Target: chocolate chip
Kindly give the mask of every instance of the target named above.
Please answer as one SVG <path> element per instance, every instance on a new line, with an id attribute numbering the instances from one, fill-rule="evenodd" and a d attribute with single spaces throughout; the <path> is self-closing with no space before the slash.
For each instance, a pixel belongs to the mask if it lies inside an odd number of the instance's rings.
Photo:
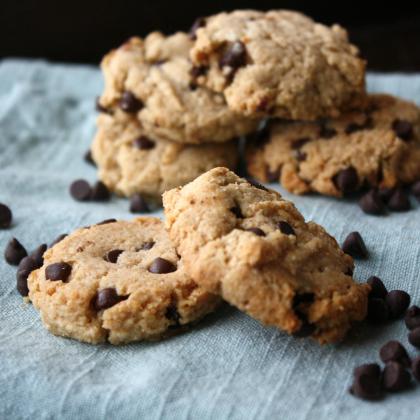
<path id="1" fill-rule="evenodd" d="M 292 226 L 288 223 L 284 221 L 280 221 L 277 226 L 282 233 L 286 235 L 296 235 L 294 230 Z"/>
<path id="2" fill-rule="evenodd" d="M 0 203 L 0 229 L 6 229 L 10 227 L 12 220 L 12 213 L 9 207 L 4 204 Z"/>
<path id="3" fill-rule="evenodd" d="M 31 252 L 29 256 L 34 260 L 37 265 L 37 268 L 41 267 L 43 264 L 44 258 L 43 260 L 43 255 L 47 249 L 47 244 L 40 244 L 35 250 Z"/>
<path id="4" fill-rule="evenodd" d="M 94 160 L 93 159 L 91 150 L 89 148 L 84 155 L 84 158 L 85 162 L 93 166 L 96 166 L 96 164 Z"/>
<path id="5" fill-rule="evenodd" d="M 247 57 L 246 49 L 244 44 L 240 41 L 236 41 L 228 46 L 228 47 L 224 52 L 219 61 L 220 69 L 226 66 L 231 67 L 234 71 L 241 67 L 246 65 Z"/>
<path id="6" fill-rule="evenodd" d="M 242 218 L 244 217 L 242 213 L 241 208 L 240 209 L 239 205 L 237 205 L 231 208 L 230 209 L 231 212 L 238 218 Z"/>
<path id="7" fill-rule="evenodd" d="M 137 149 L 142 150 L 149 150 L 154 148 L 155 146 L 155 142 L 147 137 L 145 136 L 140 136 L 133 141 L 133 144 Z"/>
<path id="8" fill-rule="evenodd" d="M 42 266 L 42 262 L 41 265 L 31 256 L 25 256 L 21 261 L 18 266 L 18 271 L 26 271 L 30 273 L 36 269 L 40 268 Z"/>
<path id="9" fill-rule="evenodd" d="M 389 307 L 390 311 L 390 316 L 395 319 L 402 317 L 409 306 L 410 302 L 410 295 L 406 292 L 402 290 L 391 290 L 387 295 L 385 299 Z"/>
<path id="10" fill-rule="evenodd" d="M 172 304 L 166 308 L 165 317 L 169 320 L 174 321 L 176 325 L 179 325 L 181 323 L 179 322 L 181 317 L 177 309 L 176 304 Z"/>
<path id="11" fill-rule="evenodd" d="M 369 298 L 376 298 L 385 299 L 386 296 L 388 292 L 384 284 L 381 279 L 375 276 L 371 276 L 367 281 L 367 282 L 371 287 L 370 293 L 369 294 Z"/>
<path id="12" fill-rule="evenodd" d="M 51 241 L 50 247 L 52 247 L 60 242 L 66 237 L 69 235 L 67 234 L 60 234 L 52 243 Z"/>
<path id="13" fill-rule="evenodd" d="M 125 91 L 122 96 L 119 103 L 120 108 L 125 112 L 130 113 L 135 113 L 140 110 L 143 106 L 143 103 L 137 98 L 136 98 L 134 94 L 128 91 Z"/>
<path id="14" fill-rule="evenodd" d="M 108 252 L 104 257 L 105 261 L 112 263 L 116 263 L 120 254 L 124 251 L 123 250 L 117 249 L 116 249 Z"/>
<path id="15" fill-rule="evenodd" d="M 400 188 L 399 188 L 394 191 L 389 200 L 387 204 L 389 209 L 393 211 L 400 212 L 402 212 L 410 210 L 411 206 L 411 204 L 408 195 Z"/>
<path id="16" fill-rule="evenodd" d="M 342 246 L 342 250 L 347 254 L 355 258 L 363 259 L 368 257 L 368 252 L 365 244 L 359 232 L 351 232 L 344 241 Z"/>
<path id="17" fill-rule="evenodd" d="M 96 201 L 101 201 L 99 202 L 107 201 L 110 199 L 111 195 L 107 187 L 103 182 L 99 181 L 97 181 L 92 188 L 91 195 L 91 200 Z"/>
<path id="18" fill-rule="evenodd" d="M 150 211 L 149 207 L 147 203 L 143 197 L 139 194 L 134 194 L 130 199 L 130 205 L 129 209 L 131 213 L 146 213 Z"/>
<path id="19" fill-rule="evenodd" d="M 391 340 L 381 347 L 380 352 L 379 352 L 381 360 L 385 363 L 392 361 L 398 362 L 404 366 L 409 367 L 411 363 L 410 358 L 406 350 L 401 343 L 395 340 Z"/>
<path id="20" fill-rule="evenodd" d="M 315 325 L 309 323 L 305 320 L 302 320 L 302 322 L 301 326 L 299 330 L 293 333 L 293 336 L 296 337 L 302 338 L 310 336 L 315 330 Z"/>
<path id="21" fill-rule="evenodd" d="M 17 281 L 16 286 L 19 293 L 23 296 L 27 296 L 29 292 L 28 287 L 27 280 L 30 273 L 40 267 L 40 266 L 32 257 L 28 256 L 23 258 L 19 264 L 18 269 L 16 275 L 16 279 Z"/>
<path id="22" fill-rule="evenodd" d="M 367 318 L 370 322 L 378 324 L 383 323 L 389 320 L 389 308 L 387 304 L 384 299 L 378 298 L 373 298 L 368 300 L 368 309 Z"/>
<path id="23" fill-rule="evenodd" d="M 247 178 L 247 180 L 250 184 L 256 188 L 257 188 L 264 191 L 268 191 L 268 189 L 263 185 L 255 180 L 251 178 Z"/>
<path id="24" fill-rule="evenodd" d="M 351 166 L 347 168 L 340 171 L 333 177 L 333 181 L 338 190 L 339 190 L 344 194 L 348 194 L 353 192 L 357 190 L 359 181 L 357 173 L 355 169 Z"/>
<path id="25" fill-rule="evenodd" d="M 95 108 L 97 112 L 109 114 L 112 114 L 112 111 L 109 109 L 103 106 L 100 102 L 100 98 L 98 97 L 96 100 L 95 104 Z"/>
<path id="26" fill-rule="evenodd" d="M 194 22 L 190 29 L 188 33 L 190 38 L 193 40 L 197 39 L 196 38 L 196 31 L 201 27 L 205 26 L 206 22 L 206 19 L 203 17 L 198 17 Z"/>
<path id="27" fill-rule="evenodd" d="M 302 147 L 307 143 L 310 142 L 310 138 L 304 137 L 306 138 L 300 138 L 296 140 L 293 141 L 291 147 L 294 150 L 300 149 Z"/>
<path id="28" fill-rule="evenodd" d="M 66 282 L 71 273 L 72 268 L 68 263 L 62 262 L 57 262 L 59 263 L 54 263 L 47 266 L 45 270 L 45 275 L 47 280 L 55 281 L 62 280 L 60 281 Z"/>
<path id="29" fill-rule="evenodd" d="M 387 391 L 393 392 L 397 392 L 405 389 L 409 387 L 411 380 L 409 372 L 400 364 L 394 361 L 390 361 L 392 362 L 387 363 L 384 369 L 382 378 L 383 386 Z"/>
<path id="30" fill-rule="evenodd" d="M 142 246 L 136 249 L 137 251 L 146 250 L 150 250 L 155 244 L 155 242 L 153 241 L 148 241 L 150 242 L 146 242 L 141 245 Z"/>
<path id="31" fill-rule="evenodd" d="M 208 67 L 204 66 L 193 66 L 190 70 L 190 75 L 193 79 L 197 79 L 197 78 L 206 74 L 208 70 Z"/>
<path id="32" fill-rule="evenodd" d="M 411 188 L 411 193 L 416 197 L 419 202 L 420 200 L 420 181 L 418 181 L 412 185 Z"/>
<path id="33" fill-rule="evenodd" d="M 251 232 L 258 236 L 266 236 L 264 231 L 261 229 L 257 227 L 252 227 L 244 230 L 250 232 Z"/>
<path id="34" fill-rule="evenodd" d="M 395 190 L 394 188 L 381 188 L 378 190 L 378 194 L 381 199 L 383 203 L 388 203 L 388 202 L 390 199 Z"/>
<path id="35" fill-rule="evenodd" d="M 150 266 L 149 267 L 148 271 L 152 273 L 159 274 L 161 274 L 173 272 L 177 270 L 177 267 L 171 262 L 163 258 L 157 257 L 159 258 L 154 259 Z"/>
<path id="36" fill-rule="evenodd" d="M 26 250 L 23 246 L 16 238 L 12 238 L 8 243 L 5 250 L 4 254 L 6 262 L 12 265 L 18 265 L 21 261 L 22 259 L 28 255 Z"/>
<path id="37" fill-rule="evenodd" d="M 406 327 L 410 330 L 420 327 L 420 309 L 417 305 L 412 305 L 406 312 L 404 320 L 405 322 Z"/>
<path id="38" fill-rule="evenodd" d="M 381 371 L 379 365 L 371 363 L 373 364 L 365 364 L 358 367 L 354 370 L 354 378 L 353 383 L 351 389 L 351 393 L 356 396 L 360 398 L 370 400 L 374 400 L 378 399 L 382 397 L 381 376 Z"/>
<path id="39" fill-rule="evenodd" d="M 385 206 L 380 196 L 376 190 L 372 189 L 361 197 L 359 201 L 359 205 L 363 211 L 368 214 L 377 215 L 383 214 L 385 211 Z"/>
<path id="40" fill-rule="evenodd" d="M 414 359 L 413 359 L 411 367 L 413 375 L 419 382 L 420 380 L 420 356 L 418 356 Z"/>
<path id="41" fill-rule="evenodd" d="M 96 311 L 99 311 L 107 309 L 127 299 L 129 296 L 119 296 L 115 288 L 105 288 L 98 291 L 95 297 L 93 298 L 92 303 L 93 306 Z"/>
<path id="42" fill-rule="evenodd" d="M 279 182 L 280 175 L 281 173 L 281 169 L 279 168 L 275 169 L 277 170 L 272 171 L 268 168 L 267 167 L 266 172 L 267 181 L 271 183 L 274 182 Z"/>
<path id="43" fill-rule="evenodd" d="M 407 141 L 411 139 L 413 134 L 413 127 L 411 123 L 407 121 L 398 119 L 397 119 L 393 122 L 392 126 L 392 130 L 393 129 L 397 136 L 403 140 Z"/>
<path id="44" fill-rule="evenodd" d="M 70 186 L 70 193 L 73 198 L 78 201 L 86 201 L 90 199 L 91 195 L 91 188 L 88 182 L 82 179 L 81 179 L 74 181 Z"/>
<path id="45" fill-rule="evenodd" d="M 118 221 L 114 218 L 109 218 L 111 219 L 106 219 L 96 224 L 96 226 L 108 224 L 117 222 Z"/>
<path id="46" fill-rule="evenodd" d="M 410 331 L 410 332 L 408 335 L 408 341 L 414 346 L 420 349 L 420 327 L 418 327 L 414 329 Z"/>
<path id="47" fill-rule="evenodd" d="M 328 128 L 324 123 L 322 126 L 321 124 L 319 135 L 320 137 L 325 139 L 329 139 L 337 135 L 337 131 L 333 128 Z"/>

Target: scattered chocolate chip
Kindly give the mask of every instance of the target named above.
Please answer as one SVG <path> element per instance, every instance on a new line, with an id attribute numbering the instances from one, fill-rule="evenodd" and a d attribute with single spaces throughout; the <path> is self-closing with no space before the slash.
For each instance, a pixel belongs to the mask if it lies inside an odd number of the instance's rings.
<path id="1" fill-rule="evenodd" d="M 96 201 L 108 201 L 111 197 L 110 193 L 108 189 L 104 183 L 100 181 L 97 181 L 92 188 L 91 193 L 91 197 L 90 195 L 91 200 Z"/>
<path id="2" fill-rule="evenodd" d="M 411 123 L 407 121 L 398 119 L 397 119 L 392 123 L 392 128 L 398 137 L 399 137 L 403 140 L 407 141 L 411 139 L 413 134 L 413 127 Z"/>
<path id="3" fill-rule="evenodd" d="M 142 150 L 146 150 L 153 149 L 155 146 L 155 142 L 147 137 L 145 136 L 140 136 L 133 141 L 133 144 L 137 149 Z"/>
<path id="4" fill-rule="evenodd" d="M 147 203 L 143 197 L 139 194 L 134 194 L 130 199 L 130 205 L 129 209 L 131 213 L 146 213 L 150 211 L 149 207 Z"/>
<path id="5" fill-rule="evenodd" d="M 394 188 L 381 188 L 378 190 L 378 194 L 381 199 L 383 203 L 388 203 L 392 195 L 395 190 Z"/>
<path id="6" fill-rule="evenodd" d="M 251 232 L 258 236 L 266 236 L 264 231 L 261 229 L 257 227 L 253 227 L 251 228 L 245 229 L 246 231 Z"/>
<path id="7" fill-rule="evenodd" d="M 411 380 L 409 373 L 400 363 L 393 361 L 387 363 L 385 367 L 383 372 L 382 379 L 383 387 L 388 391 L 393 392 L 397 392 L 405 389 L 409 387 Z"/>
<path id="8" fill-rule="evenodd" d="M 136 249 L 137 251 L 146 250 L 150 250 L 155 244 L 155 242 L 153 241 L 148 241 L 150 242 L 146 242 L 141 245 L 142 246 Z"/>
<path id="9" fill-rule="evenodd" d="M 179 325 L 181 316 L 180 315 L 175 304 L 172 304 L 166 308 L 165 317 L 169 320 L 174 321 L 176 325 Z"/>
<path id="10" fill-rule="evenodd" d="M 22 259 L 28 255 L 26 250 L 23 246 L 16 238 L 12 238 L 8 243 L 5 250 L 4 254 L 6 262 L 12 265 L 18 265 L 21 261 Z"/>
<path id="11" fill-rule="evenodd" d="M 31 256 L 25 256 L 21 261 L 18 266 L 18 271 L 26 271 L 31 272 L 38 268 L 42 267 L 42 262 L 39 266 L 39 262 L 35 261 Z"/>
<path id="12" fill-rule="evenodd" d="M 59 263 L 54 263 L 47 266 L 45 270 L 45 275 L 47 280 L 55 281 L 62 280 L 60 281 L 66 282 L 71 273 L 72 267 L 68 264 L 64 262 L 57 262 Z"/>
<path id="13" fill-rule="evenodd" d="M 369 298 L 376 298 L 385 299 L 386 296 L 388 292 L 384 284 L 381 279 L 375 276 L 371 276 L 367 281 L 367 283 L 371 286 L 371 290 L 369 294 Z"/>
<path id="14" fill-rule="evenodd" d="M 292 226 L 288 223 L 284 221 L 280 221 L 277 226 L 282 233 L 286 235 L 296 235 L 294 230 Z"/>
<path id="15" fill-rule="evenodd" d="M 78 201 L 86 201 L 90 199 L 91 195 L 91 188 L 88 182 L 82 179 L 81 179 L 74 181 L 70 186 L 70 193 L 73 198 Z"/>
<path id="16" fill-rule="evenodd" d="M 420 356 L 418 356 L 414 359 L 413 359 L 411 367 L 413 375 L 419 382 L 420 380 Z"/>
<path id="17" fill-rule="evenodd" d="M 410 302 L 410 295 L 406 292 L 402 290 L 391 290 L 387 295 L 385 299 L 389 307 L 390 311 L 390 316 L 395 319 L 402 317 L 409 306 Z"/>
<path id="18" fill-rule="evenodd" d="M 406 312 L 404 320 L 405 322 L 406 327 L 410 330 L 420 327 L 420 309 L 417 305 L 412 305 Z"/>
<path id="19" fill-rule="evenodd" d="M 320 128 L 319 136 L 324 139 L 330 139 L 335 136 L 337 135 L 337 131 L 333 128 L 330 128 L 328 127 L 324 124 L 322 124 Z"/>
<path id="20" fill-rule="evenodd" d="M 96 295 L 92 301 L 93 306 L 96 311 L 99 311 L 107 309 L 127 299 L 129 296 L 119 296 L 115 288 L 105 288 L 98 291 Z"/>
<path id="21" fill-rule="evenodd" d="M 420 349 L 420 327 L 417 327 L 410 331 L 410 332 L 408 335 L 408 341 L 414 346 Z"/>
<path id="22" fill-rule="evenodd" d="M 379 353 L 381 360 L 385 363 L 392 361 L 398 362 L 404 366 L 409 367 L 411 363 L 410 358 L 406 350 L 403 345 L 399 342 L 395 340 L 391 340 L 382 346 Z"/>
<path id="23" fill-rule="evenodd" d="M 137 98 L 135 96 L 132 92 L 126 91 L 125 91 L 122 96 L 119 103 L 120 108 L 125 112 L 130 113 L 135 113 L 140 110 L 143 106 L 143 103 Z"/>
<path id="24" fill-rule="evenodd" d="M 104 259 L 108 262 L 112 263 L 116 263 L 120 254 L 124 251 L 123 250 L 117 249 L 116 249 L 108 252 L 104 257 Z"/>
<path id="25" fill-rule="evenodd" d="M 377 215 L 383 214 L 385 211 L 385 206 L 379 194 L 375 189 L 371 189 L 370 191 L 363 195 L 359 201 L 359 205 L 364 212 L 368 214 Z"/>
<path id="26" fill-rule="evenodd" d="M 401 188 L 397 188 L 392 194 L 387 204 L 389 209 L 393 211 L 400 212 L 402 212 L 410 210 L 411 206 L 411 204 L 408 196 Z"/>
<path id="27" fill-rule="evenodd" d="M 12 213 L 9 207 L 2 203 L 0 203 L 0 229 L 6 229 L 10 227 L 12 220 Z"/>
<path id="28" fill-rule="evenodd" d="M 27 280 L 30 273 L 40 267 L 43 264 L 39 265 L 32 257 L 28 256 L 23 258 L 19 264 L 18 269 L 16 275 L 16 279 L 17 281 L 16 286 L 19 293 L 23 296 L 27 296 L 29 292 L 28 287 Z"/>
<path id="29" fill-rule="evenodd" d="M 68 236 L 68 234 L 60 234 L 52 243 L 51 241 L 50 247 L 52 247 L 63 240 L 64 238 Z"/>
<path id="30" fill-rule="evenodd" d="M 43 255 L 47 249 L 47 244 L 41 244 L 41 245 L 37 247 L 34 251 L 31 252 L 29 256 L 34 260 L 37 265 L 37 268 L 41 267 L 43 264 L 44 258 L 43 260 Z"/>
<path id="31" fill-rule="evenodd" d="M 411 188 L 411 193 L 415 196 L 418 201 L 420 201 L 420 181 L 418 181 L 412 185 Z"/>
<path id="32" fill-rule="evenodd" d="M 231 212 L 238 218 L 243 218 L 243 215 L 240 207 L 238 206 L 240 205 L 237 205 L 231 208 L 230 209 Z"/>
<path id="33" fill-rule="evenodd" d="M 250 184 L 256 188 L 257 188 L 264 191 L 268 191 L 268 189 L 263 185 L 255 180 L 251 178 L 247 178 L 247 180 Z"/>
<path id="34" fill-rule="evenodd" d="M 354 371 L 354 378 L 352 386 L 350 392 L 354 395 L 360 398 L 370 400 L 374 400 L 378 399 L 382 397 L 381 376 L 381 371 L 379 365 L 375 363 L 370 364 L 364 364 L 358 367 Z"/>
<path id="35" fill-rule="evenodd" d="M 203 17 L 198 17 L 194 22 L 190 29 L 188 33 L 190 38 L 193 40 L 197 39 L 196 38 L 196 32 L 199 28 L 204 26 L 206 23 L 206 19 Z"/>
<path id="36" fill-rule="evenodd" d="M 84 158 L 85 162 L 93 166 L 96 166 L 96 164 L 94 160 L 93 159 L 91 150 L 89 148 L 84 155 Z"/>
<path id="37" fill-rule="evenodd" d="M 368 257 L 368 252 L 365 244 L 359 232 L 351 232 L 344 241 L 342 246 L 342 250 L 347 254 L 355 258 L 363 259 Z"/>
<path id="38" fill-rule="evenodd" d="M 357 190 L 359 181 L 357 171 L 351 166 L 347 168 L 340 171 L 333 177 L 333 181 L 337 188 L 344 194 L 348 194 L 353 192 Z"/>
<path id="39" fill-rule="evenodd" d="M 368 309 L 367 318 L 370 322 L 378 324 L 383 323 L 389 320 L 389 308 L 387 304 L 384 299 L 378 298 L 373 298 L 368 300 Z"/>
<path id="40" fill-rule="evenodd" d="M 241 67 L 246 65 L 247 55 L 245 45 L 241 41 L 237 41 L 228 46 L 228 47 L 224 52 L 219 61 L 220 69 L 226 66 L 230 67 L 235 70 Z"/>
<path id="41" fill-rule="evenodd" d="M 97 226 L 100 225 L 108 224 L 117 222 L 118 221 L 114 218 L 109 218 L 111 219 L 106 219 L 98 223 L 96 223 Z"/>
<path id="42" fill-rule="evenodd" d="M 163 258 L 157 257 L 159 258 L 154 259 L 150 266 L 149 267 L 148 271 L 152 273 L 159 274 L 161 274 L 173 272 L 177 270 L 177 267 L 171 262 Z"/>
<path id="43" fill-rule="evenodd" d="M 272 171 L 268 168 L 267 167 L 266 172 L 267 181 L 271 183 L 274 182 L 279 182 L 281 171 L 281 169 L 279 168 L 275 169 L 277 170 Z"/>

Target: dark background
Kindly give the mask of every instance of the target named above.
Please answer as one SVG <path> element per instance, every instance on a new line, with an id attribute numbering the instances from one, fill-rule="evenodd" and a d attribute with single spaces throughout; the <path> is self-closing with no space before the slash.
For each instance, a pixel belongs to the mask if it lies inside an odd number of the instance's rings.
<path id="1" fill-rule="evenodd" d="M 135 1 L 79 0 L 70 1 L 50 0 L 0 0 L 0 58 L 9 56 L 18 57 L 40 57 L 55 61 L 80 62 L 97 64 L 102 56 L 110 49 L 119 45 L 131 35 L 144 35 L 153 30 L 159 29 L 167 33 L 179 30 L 188 30 L 195 17 L 238 8 L 254 8 L 258 9 L 285 8 L 300 10 L 308 14 L 318 21 L 329 24 L 337 22 L 347 27 L 352 41 L 360 47 L 362 54 L 369 62 L 369 69 L 387 71 L 420 71 L 420 2 L 415 3 L 406 1 L 392 2 L 357 2 L 345 0 L 331 1 L 227 1 L 213 0 L 179 1 L 139 0 Z"/>

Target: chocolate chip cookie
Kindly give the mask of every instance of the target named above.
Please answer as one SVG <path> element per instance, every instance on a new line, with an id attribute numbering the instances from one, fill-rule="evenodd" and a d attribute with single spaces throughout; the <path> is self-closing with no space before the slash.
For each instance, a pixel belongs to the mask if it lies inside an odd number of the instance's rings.
<path id="1" fill-rule="evenodd" d="M 194 46 L 191 51 L 191 59 L 194 65 L 197 83 L 224 94 L 230 109 L 249 116 L 274 116 L 291 119 L 315 119 L 320 117 L 335 116 L 344 108 L 363 100 L 364 92 L 365 61 L 359 58 L 357 48 L 349 43 L 346 31 L 338 25 L 328 27 L 315 22 L 304 15 L 296 12 L 281 10 L 262 12 L 250 10 L 242 10 L 228 13 L 223 13 L 201 20 L 194 26 L 193 33 L 195 40 Z"/>
<path id="2" fill-rule="evenodd" d="M 108 341 L 114 345 L 140 340 L 159 339 L 189 323 L 196 321 L 214 309 L 220 300 L 200 287 L 186 274 L 183 263 L 170 241 L 161 221 L 155 218 L 139 218 L 132 221 L 113 221 L 79 229 L 56 244 L 45 253 L 43 266 L 30 274 L 28 281 L 30 299 L 40 312 L 44 325 L 54 334 L 96 344 Z"/>
<path id="3" fill-rule="evenodd" d="M 98 167 L 98 177 L 109 189 L 118 194 L 128 196 L 139 193 L 155 201 L 161 201 L 161 195 L 164 191 L 186 183 L 212 168 L 222 165 L 232 168 L 236 167 L 238 156 L 237 141 L 222 143 L 203 144 L 195 145 L 177 143 L 150 136 L 144 129 L 136 118 L 128 115 L 117 109 L 113 115 L 101 114 L 98 119 L 98 130 L 92 145 L 92 155 Z"/>
<path id="4" fill-rule="evenodd" d="M 223 95 L 198 86 L 195 82 L 196 71 L 187 57 L 193 42 L 188 35 L 180 32 L 167 37 L 158 32 L 153 32 L 144 39 L 132 38 L 119 48 L 106 55 L 102 62 L 102 67 L 105 79 L 105 89 L 99 103 L 99 110 L 110 113 L 118 109 L 138 118 L 151 136 L 182 143 L 222 142 L 254 131 L 258 124 L 258 121 L 240 115 L 228 108 Z"/>
<path id="5" fill-rule="evenodd" d="M 283 199 L 279 194 L 260 185 L 250 183 L 224 168 L 215 168 L 183 187 L 166 192 L 163 196 L 167 230 L 185 265 L 185 269 L 199 285 L 214 294 L 219 294 L 226 300 L 265 324 L 275 326 L 298 336 L 311 336 L 320 343 L 334 342 L 343 338 L 352 322 L 364 319 L 366 315 L 369 285 L 356 283 L 352 278 L 353 260 L 341 250 L 336 241 L 320 226 L 312 222 L 306 222 L 292 203 Z"/>
<path id="6" fill-rule="evenodd" d="M 371 94 L 368 99 L 368 108 L 363 111 L 352 111 L 336 119 L 328 119 L 316 122 L 298 122 L 274 121 L 250 142 L 246 155 L 248 172 L 255 178 L 265 182 L 279 181 L 288 191 L 298 194 L 314 191 L 326 195 L 341 196 L 367 186 L 386 188 L 390 188 L 420 179 L 420 109 L 413 103 L 386 94 Z"/>

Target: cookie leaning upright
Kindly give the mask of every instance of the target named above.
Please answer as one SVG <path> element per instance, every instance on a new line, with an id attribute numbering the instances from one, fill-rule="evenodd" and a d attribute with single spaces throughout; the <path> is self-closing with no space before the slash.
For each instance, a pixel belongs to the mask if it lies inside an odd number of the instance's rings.
<path id="1" fill-rule="evenodd" d="M 251 116 L 259 115 L 274 116 L 291 119 L 314 119 L 321 117 L 338 115 L 342 109 L 347 108 L 360 101 L 364 93 L 365 62 L 358 55 L 358 49 L 349 43 L 346 31 L 338 25 L 328 27 L 317 23 L 300 13 L 283 10 L 264 12 L 249 10 L 242 10 L 228 13 L 221 13 L 199 21 L 195 25 L 195 34 L 196 40 L 191 51 L 191 59 L 196 68 L 197 82 L 215 91 L 224 93 L 228 104 L 232 110 Z"/>
<path id="2" fill-rule="evenodd" d="M 183 326 L 201 318 L 216 307 L 220 299 L 201 288 L 185 272 L 182 261 L 177 254 L 160 220 L 155 218 L 138 218 L 131 221 L 112 221 L 77 230 L 47 251 L 44 255 L 44 263 L 41 268 L 32 272 L 28 278 L 29 298 L 40 312 L 44 325 L 54 334 L 90 343 L 99 343 L 107 341 L 115 345 L 140 340 L 161 338 Z"/>
<path id="3" fill-rule="evenodd" d="M 193 44 L 188 34 L 179 32 L 167 37 L 158 32 L 153 32 L 144 39 L 134 37 L 121 46 L 104 57 L 101 65 L 105 80 L 105 88 L 99 102 L 100 106 L 103 110 L 111 113 L 118 109 L 137 118 L 150 136 L 183 143 L 223 142 L 254 131 L 258 124 L 257 120 L 244 117 L 228 108 L 223 95 L 211 91 L 195 84 L 193 74 L 194 70 L 189 58 L 189 53 Z"/>
<path id="4" fill-rule="evenodd" d="M 366 315 L 369 286 L 355 283 L 352 277 L 353 259 L 342 252 L 337 243 L 322 227 L 312 222 L 307 223 L 292 203 L 283 199 L 278 193 L 253 185 L 224 168 L 215 168 L 183 187 L 166 192 L 163 196 L 167 230 L 184 262 L 186 271 L 202 286 L 212 293 L 219 294 L 226 300 L 265 324 L 278 327 L 292 334 L 310 335 L 321 343 L 335 342 L 343 338 L 353 321 L 362 320 Z"/>

